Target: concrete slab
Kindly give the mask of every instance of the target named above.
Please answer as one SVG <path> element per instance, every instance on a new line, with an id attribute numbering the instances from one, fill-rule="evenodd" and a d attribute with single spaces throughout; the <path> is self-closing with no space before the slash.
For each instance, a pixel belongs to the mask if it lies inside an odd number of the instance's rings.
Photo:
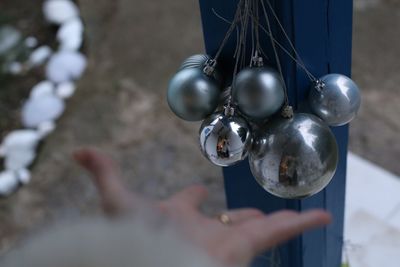
<path id="1" fill-rule="evenodd" d="M 352 153 L 349 153 L 348 162 L 348 170 L 345 217 L 345 239 L 344 256 L 348 258 L 351 267 L 372 267 L 381 265 L 386 267 L 390 266 L 397 267 L 400 260 L 400 184 L 399 177 L 364 159 Z"/>

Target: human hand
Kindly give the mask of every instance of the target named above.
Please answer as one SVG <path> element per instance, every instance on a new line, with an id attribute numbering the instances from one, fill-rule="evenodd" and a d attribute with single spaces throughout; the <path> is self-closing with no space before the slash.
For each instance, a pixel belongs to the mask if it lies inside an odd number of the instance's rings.
<path id="1" fill-rule="evenodd" d="M 228 266 L 247 266 L 256 255 L 274 247 L 298 235 L 307 230 L 328 224 L 332 218 L 327 212 L 320 210 L 314 210 L 301 213 L 290 211 L 280 211 L 267 215 L 256 209 L 249 208 L 228 211 L 223 214 L 228 221 L 224 224 L 219 219 L 206 216 L 200 212 L 199 207 L 207 195 L 207 190 L 202 186 L 191 186 L 162 201 L 151 201 L 137 193 L 128 191 L 121 182 L 117 167 L 111 159 L 93 149 L 82 149 L 74 153 L 75 160 L 92 174 L 94 183 L 99 191 L 103 207 L 106 213 L 113 216 L 128 214 L 134 214 L 144 207 L 146 207 L 167 218 L 181 231 L 185 238 L 205 251 L 213 259 Z"/>

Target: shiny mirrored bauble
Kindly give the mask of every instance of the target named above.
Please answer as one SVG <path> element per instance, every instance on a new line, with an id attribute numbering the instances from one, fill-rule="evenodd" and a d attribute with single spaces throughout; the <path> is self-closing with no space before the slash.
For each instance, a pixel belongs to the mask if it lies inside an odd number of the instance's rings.
<path id="1" fill-rule="evenodd" d="M 349 123 L 356 115 L 360 107 L 361 101 L 361 95 L 358 87 L 355 82 L 346 76 L 339 74 L 329 74 L 319 79 L 323 83 L 322 87 L 313 86 L 310 91 L 309 100 L 312 111 L 319 117 L 331 126 L 340 126 Z"/>
<path id="2" fill-rule="evenodd" d="M 236 115 L 214 114 L 203 122 L 199 132 L 200 147 L 203 154 L 206 158 L 216 165 L 225 167 L 230 166 L 243 160 L 248 154 L 249 149 L 251 145 L 251 131 L 247 122 L 242 118 Z"/>
<path id="3" fill-rule="evenodd" d="M 254 68 L 247 68 L 242 70 L 237 76 L 232 87 L 232 92 L 233 98 L 242 113 L 250 118 L 259 120 L 267 118 L 275 113 L 280 109 L 284 102 L 284 96 L 285 98 L 283 83 L 279 74 L 274 69 L 267 67 L 258 67 Z"/>
<path id="4" fill-rule="evenodd" d="M 203 73 L 202 69 L 196 68 L 187 68 L 177 72 L 171 80 L 168 87 L 167 98 L 168 103 L 172 111 L 179 117 L 188 121 L 198 121 L 203 119 L 214 112 L 218 104 L 220 94 L 220 90 L 217 81 L 213 78 Z"/>
<path id="5" fill-rule="evenodd" d="M 292 199 L 304 198 L 315 194 L 325 188 L 331 180 L 335 173 L 338 162 L 338 149 L 336 140 L 329 127 L 321 120 L 315 116 L 310 114 L 299 113 L 294 115 L 291 119 L 278 118 L 271 121 L 255 136 L 249 158 L 251 170 L 258 183 L 267 191 L 272 194 L 281 198 Z"/>

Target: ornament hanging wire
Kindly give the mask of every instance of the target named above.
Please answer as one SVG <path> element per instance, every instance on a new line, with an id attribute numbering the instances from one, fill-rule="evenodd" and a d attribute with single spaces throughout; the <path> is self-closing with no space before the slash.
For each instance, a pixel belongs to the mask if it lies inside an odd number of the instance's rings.
<path id="1" fill-rule="evenodd" d="M 245 62 L 245 57 L 247 33 L 248 26 L 250 14 L 250 7 L 247 0 L 241 0 L 239 8 L 239 24 L 238 22 L 239 27 L 237 28 L 238 34 L 238 40 L 237 45 L 234 56 L 235 60 L 235 64 L 233 74 L 232 81 L 235 80 L 239 70 L 239 66 L 243 69 Z M 228 101 L 226 108 L 231 112 L 232 108 L 232 88 L 230 88 L 229 96 Z"/>
<path id="2" fill-rule="evenodd" d="M 266 1 L 276 21 L 291 47 L 295 56 L 294 61 L 305 71 L 315 90 L 311 90 L 309 99 L 310 99 L 311 110 L 327 123 L 331 126 L 339 126 L 347 124 L 355 117 L 360 106 L 361 100 L 360 92 L 358 87 L 351 79 L 346 76 L 338 74 L 329 74 L 317 79 L 307 68 L 304 63 L 294 45 L 292 41 L 289 37 L 281 23 L 269 0 L 260 0 L 262 1 Z M 324 92 L 324 90 L 328 86 L 328 92 Z M 342 80 L 346 80 L 346 86 L 345 84 Z M 318 94 L 313 94 L 313 92 L 318 92 Z M 330 106 L 328 110 L 324 108 Z M 333 91 L 335 93 L 328 93 Z"/>
<path id="3" fill-rule="evenodd" d="M 212 72 L 215 65 L 227 42 L 235 29 L 236 29 L 237 33 L 237 41 L 234 55 L 235 63 L 232 80 L 234 80 L 240 68 L 244 68 L 246 59 L 245 50 L 246 52 L 247 29 L 248 29 L 251 17 L 251 10 L 252 6 L 250 5 L 249 0 L 240 0 L 238 4 L 234 19 L 219 48 L 216 54 L 213 59 L 206 63 L 204 71 L 206 74 L 211 70 Z M 226 115 L 230 114 L 231 116 L 234 112 L 234 108 L 232 106 L 232 91 L 230 87 L 228 94 L 228 100 L 225 106 L 225 111 Z M 215 10 L 212 11 L 216 14 Z"/>
<path id="4" fill-rule="evenodd" d="M 279 19 L 272 5 L 269 0 L 265 0 L 274 18 L 277 23 L 283 34 L 287 40 L 290 46 L 294 53 L 296 58 L 295 62 L 300 66 L 301 66 L 306 73 L 311 82 L 317 82 L 317 78 L 308 70 L 299 54 L 294 45 L 291 39 L 288 35 L 285 29 Z"/>
<path id="5" fill-rule="evenodd" d="M 293 108 L 289 105 L 288 90 L 285 79 L 283 74 L 281 62 L 279 56 L 273 34 L 271 24 L 267 10 L 263 1 L 260 1 L 264 14 L 267 26 L 267 28 L 270 38 L 278 70 L 281 77 L 282 82 L 284 90 L 285 98 L 285 104 L 282 110 L 282 116 L 286 118 L 292 118 L 293 116 Z"/>
<path id="6" fill-rule="evenodd" d="M 263 32 L 268 35 L 279 48 L 292 60 L 305 72 L 311 82 L 315 83 L 317 88 L 322 89 L 324 84 L 315 77 L 308 69 L 305 65 L 300 56 L 298 52 L 295 48 L 293 43 L 289 37 L 272 6 L 268 0 L 269 5 L 268 5 L 274 17 L 282 31 L 289 43 L 291 47 L 291 49 L 295 55 L 293 55 L 278 41 L 273 37 L 265 27 L 261 24 L 259 20 L 255 19 L 254 21 Z M 232 25 L 235 22 L 231 22 L 219 14 L 213 9 L 213 13 L 219 18 L 225 22 Z M 263 57 L 267 57 L 264 51 L 260 47 Z M 252 13 L 250 14 L 254 17 L 256 17 L 256 14 Z"/>
<path id="7" fill-rule="evenodd" d="M 233 32 L 236 28 L 240 18 L 241 7 L 243 0 L 240 0 L 237 6 L 237 9 L 235 13 L 234 18 L 232 22 L 219 47 L 214 57 L 206 62 L 205 66 L 203 70 L 205 74 L 210 75 L 214 72 L 217 62 L 224 48 L 227 43 Z M 213 12 L 215 12 L 214 9 Z"/>
<path id="8" fill-rule="evenodd" d="M 282 79 L 285 95 L 285 105 L 282 110 L 282 116 L 289 118 L 293 116 L 293 108 L 289 105 L 287 85 L 283 77 L 282 67 L 278 53 L 277 46 L 294 61 L 307 75 L 311 82 L 315 83 L 317 88 L 322 89 L 324 85 L 307 69 L 293 43 L 286 32 L 271 4 L 269 0 L 262 0 L 260 1 L 267 25 L 267 29 L 261 24 L 259 14 L 259 5 L 258 0 L 239 0 L 233 21 L 231 22 L 221 16 L 213 9 L 215 15 L 226 22 L 231 24 L 214 58 L 207 62 L 204 71 L 207 74 L 213 72 L 217 61 L 230 37 L 236 28 L 238 38 L 234 55 L 235 61 L 233 76 L 234 81 L 239 69 L 245 67 L 246 53 L 247 31 L 251 22 L 251 27 L 252 52 L 249 66 L 263 66 L 263 60 L 262 55 L 266 55 L 261 49 L 259 31 L 260 29 L 269 36 L 273 50 L 278 70 Z M 294 54 L 293 56 L 285 47 L 276 40 L 273 34 L 270 19 L 267 11 L 266 4 L 288 42 Z M 228 107 L 231 107 L 231 97 L 228 98 Z"/>
<path id="9" fill-rule="evenodd" d="M 261 47 L 260 40 L 260 34 L 258 25 L 260 20 L 259 17 L 259 6 L 258 0 L 252 0 L 253 5 L 251 10 L 253 10 L 255 14 L 251 14 L 252 16 L 252 50 L 250 62 L 250 67 L 256 66 L 261 68 L 264 64 L 262 55 L 265 55 Z"/>
<path id="10" fill-rule="evenodd" d="M 267 58 L 269 58 L 263 50 L 260 44 L 259 31 L 256 32 L 256 34 L 257 46 L 256 52 L 258 51 L 259 58 L 263 59 L 262 58 L 262 57 Z M 212 11 L 216 17 L 217 17 L 226 23 L 231 25 L 233 23 L 221 15 L 213 8 L 212 7 Z M 253 22 L 255 23 L 255 27 L 258 27 L 259 23 L 259 18 L 258 18 L 254 21 Z M 237 45 L 236 43 L 236 48 L 238 47 L 239 39 L 239 38 L 236 39 Z M 237 36 L 239 36 L 239 30 L 236 26 Z M 235 56 L 237 52 L 237 48 L 235 51 Z M 258 0 L 254 0 L 256 1 Z M 252 12 L 251 14 L 253 14 Z M 252 54 L 254 54 L 253 52 Z"/>

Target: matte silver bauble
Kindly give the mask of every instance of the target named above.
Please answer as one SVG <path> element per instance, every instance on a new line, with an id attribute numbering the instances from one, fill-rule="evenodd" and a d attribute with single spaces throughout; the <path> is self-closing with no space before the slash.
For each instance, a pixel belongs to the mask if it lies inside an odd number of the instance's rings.
<path id="1" fill-rule="evenodd" d="M 253 147 L 250 153 L 249 160 L 252 173 L 258 182 L 265 190 L 274 195 L 282 198 L 293 199 L 304 198 L 315 194 L 325 188 L 331 180 L 335 173 L 338 162 L 338 149 L 336 140 L 329 127 L 321 120 L 315 116 L 310 114 L 298 113 L 292 119 L 277 118 L 269 122 L 265 126 L 255 137 L 253 143 Z"/>
<path id="2" fill-rule="evenodd" d="M 190 68 L 202 68 L 209 59 L 210 61 L 210 57 L 208 55 L 202 54 L 197 54 L 192 56 L 191 56 L 185 60 L 183 62 L 181 65 L 180 70 Z"/>
<path id="3" fill-rule="evenodd" d="M 313 86 L 310 91 L 309 100 L 312 111 L 329 125 L 332 126 L 341 126 L 346 124 L 353 120 L 359 110 L 361 102 L 361 97 L 359 89 L 355 82 L 346 76 L 339 74 L 329 74 L 320 78 L 321 85 Z"/>
<path id="4" fill-rule="evenodd" d="M 205 75 L 201 69 L 195 68 L 189 68 L 178 71 L 170 81 L 167 94 L 168 103 L 171 109 L 176 115 L 184 120 L 191 121 L 198 121 L 203 119 L 214 112 L 218 104 L 220 94 L 220 90 L 217 81 L 212 77 Z"/>
<path id="5" fill-rule="evenodd" d="M 258 120 L 267 118 L 275 113 L 280 109 L 284 102 L 284 96 L 285 98 L 283 83 L 279 74 L 274 69 L 267 67 L 258 67 L 254 68 L 247 68 L 239 72 L 232 87 L 232 93 L 234 101 L 238 106 L 241 112 L 250 118 Z"/>
<path id="6" fill-rule="evenodd" d="M 183 61 L 179 70 L 181 70 L 191 68 L 195 68 L 199 69 L 204 70 L 205 66 L 208 61 L 211 60 L 210 56 L 203 54 L 198 54 L 191 56 Z M 214 69 L 210 75 L 211 76 L 215 79 L 219 87 L 222 85 L 222 80 L 223 80 L 220 72 L 217 66 L 215 66 Z"/>
<path id="7" fill-rule="evenodd" d="M 233 165 L 243 160 L 248 154 L 249 149 L 251 145 L 251 131 L 247 122 L 242 118 L 236 115 L 214 114 L 203 122 L 199 132 L 200 147 L 203 154 L 206 158 L 216 165 L 225 167 Z"/>

